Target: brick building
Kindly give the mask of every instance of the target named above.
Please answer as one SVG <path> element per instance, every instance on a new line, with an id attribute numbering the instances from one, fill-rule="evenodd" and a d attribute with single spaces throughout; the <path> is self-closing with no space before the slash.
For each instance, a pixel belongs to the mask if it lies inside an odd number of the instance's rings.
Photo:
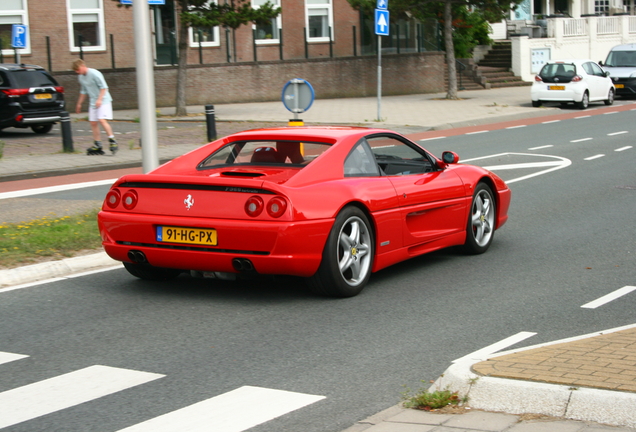
<path id="1" fill-rule="evenodd" d="M 351 8 L 347 0 L 269 0 L 282 8 L 281 15 L 265 26 L 245 25 L 235 30 L 216 27 L 189 30 L 188 75 L 188 104 L 201 101 L 234 102 L 279 98 L 281 82 L 299 76 L 321 82 L 330 88 L 316 88 L 317 97 L 368 95 L 375 87 L 372 56 L 364 55 L 377 53 L 377 42 L 372 19 Z M 76 76 L 70 69 L 72 61 L 81 56 L 90 67 L 100 69 L 105 75 L 113 93 L 116 108 L 135 106 L 135 52 L 132 8 L 120 5 L 123 0 L 0 0 L 0 43 L 3 62 L 14 62 L 15 52 L 11 47 L 11 24 L 27 24 L 27 47 L 20 50 L 20 62 L 42 65 L 50 70 L 69 91 L 76 91 Z M 385 94 L 409 93 L 406 82 L 414 92 L 441 91 L 443 84 L 438 77 L 423 77 L 422 83 L 416 82 L 420 74 L 439 73 L 443 63 L 438 52 L 423 52 L 434 45 L 431 27 L 425 27 L 413 20 L 393 26 L 390 37 L 382 37 L 382 53 L 387 55 L 387 68 L 397 68 L 400 75 L 410 75 L 406 80 L 390 80 Z M 158 106 L 174 104 L 174 91 L 167 90 L 175 87 L 177 55 L 178 11 L 173 0 L 149 0 L 149 19 L 152 35 L 156 85 Z M 414 59 L 390 60 L 393 53 L 404 57 L 416 55 Z M 353 79 L 353 83 L 341 88 L 333 87 Z M 252 0 L 253 7 L 263 4 L 266 0 Z"/>

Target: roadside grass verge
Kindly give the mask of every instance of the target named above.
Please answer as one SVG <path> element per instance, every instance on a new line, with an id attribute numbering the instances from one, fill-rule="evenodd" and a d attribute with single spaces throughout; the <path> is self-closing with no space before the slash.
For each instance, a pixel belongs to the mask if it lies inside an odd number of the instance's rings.
<path id="1" fill-rule="evenodd" d="M 5 224 L 0 225 L 0 268 L 10 268 L 55 259 L 60 259 L 77 255 L 80 251 L 98 249 L 102 245 L 97 225 L 97 209 L 71 216 L 58 217 L 53 214 L 26 222 Z"/>

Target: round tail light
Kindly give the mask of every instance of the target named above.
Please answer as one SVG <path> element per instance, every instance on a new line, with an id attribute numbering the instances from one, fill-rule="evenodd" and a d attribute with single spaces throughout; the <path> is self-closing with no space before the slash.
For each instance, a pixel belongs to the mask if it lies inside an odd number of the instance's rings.
<path id="1" fill-rule="evenodd" d="M 116 208 L 119 204 L 121 200 L 121 195 L 119 190 L 117 189 L 111 189 L 106 196 L 105 201 L 108 207 L 112 209 Z"/>
<path id="2" fill-rule="evenodd" d="M 130 190 L 126 192 L 125 192 L 122 198 L 122 202 L 125 209 L 130 210 L 131 210 L 137 205 L 138 201 L 138 196 L 135 190 Z"/>
<path id="3" fill-rule="evenodd" d="M 264 207 L 264 203 L 262 198 L 258 196 L 252 196 L 246 201 L 245 206 L 245 211 L 249 217 L 254 217 L 260 215 Z"/>
<path id="4" fill-rule="evenodd" d="M 282 216 L 285 212 L 287 208 L 287 203 L 285 199 L 281 197 L 275 197 L 268 201 L 267 208 L 267 212 L 271 217 L 276 218 Z"/>

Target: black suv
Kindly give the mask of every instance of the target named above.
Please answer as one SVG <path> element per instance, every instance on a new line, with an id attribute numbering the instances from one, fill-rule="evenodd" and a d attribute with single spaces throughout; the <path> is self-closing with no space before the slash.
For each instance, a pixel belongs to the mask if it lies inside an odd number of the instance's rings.
<path id="1" fill-rule="evenodd" d="M 44 134 L 50 131 L 54 123 L 60 121 L 61 113 L 64 109 L 64 89 L 44 68 L 35 65 L 15 64 L 0 64 L 0 130 L 9 127 L 25 128 L 29 127 L 36 133 Z"/>

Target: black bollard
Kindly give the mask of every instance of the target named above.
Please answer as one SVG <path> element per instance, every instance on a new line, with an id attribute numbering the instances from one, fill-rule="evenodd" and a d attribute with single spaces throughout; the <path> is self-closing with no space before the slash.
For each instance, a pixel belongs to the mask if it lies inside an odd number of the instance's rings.
<path id="1" fill-rule="evenodd" d="M 207 137 L 208 141 L 212 141 L 217 139 L 217 134 L 215 120 L 215 111 L 213 105 L 205 105 L 205 113 L 207 129 Z"/>
<path id="2" fill-rule="evenodd" d="M 71 121 L 69 113 L 65 111 L 61 112 L 61 116 L 60 120 L 62 136 L 63 148 L 63 152 L 70 153 L 74 152 L 73 141 L 72 136 L 71 125 Z"/>

